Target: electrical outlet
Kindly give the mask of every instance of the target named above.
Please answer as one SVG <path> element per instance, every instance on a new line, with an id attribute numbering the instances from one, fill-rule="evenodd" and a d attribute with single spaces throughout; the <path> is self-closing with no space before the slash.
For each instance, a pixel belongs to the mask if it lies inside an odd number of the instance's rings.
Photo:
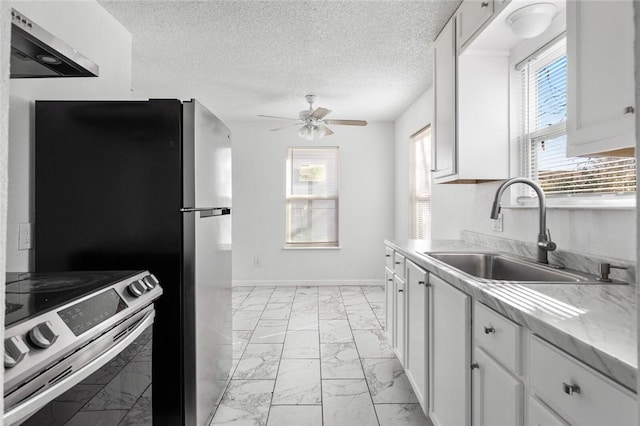
<path id="1" fill-rule="evenodd" d="M 27 250 L 32 249 L 32 240 L 33 228 L 31 223 L 20 223 L 19 226 L 19 231 L 18 250 Z"/>
<path id="2" fill-rule="evenodd" d="M 500 213 L 497 219 L 493 220 L 493 231 L 496 232 L 503 232 L 503 215 L 504 214 Z"/>
<path id="3" fill-rule="evenodd" d="M 260 259 L 261 258 L 255 257 L 253 259 L 253 264 L 256 268 L 257 267 L 261 266 Z"/>

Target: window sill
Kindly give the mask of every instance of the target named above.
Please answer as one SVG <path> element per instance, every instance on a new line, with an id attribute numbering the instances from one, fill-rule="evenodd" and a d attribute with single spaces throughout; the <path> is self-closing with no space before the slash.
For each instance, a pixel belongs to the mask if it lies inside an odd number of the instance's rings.
<path id="1" fill-rule="evenodd" d="M 636 210 L 636 196 L 612 196 L 610 197 L 585 197 L 575 198 L 569 197 L 560 199 L 546 198 L 546 209 L 584 210 Z M 516 202 L 508 205 L 501 205 L 503 209 L 538 209 L 538 201 L 536 197 L 519 197 Z"/>
<path id="2" fill-rule="evenodd" d="M 340 250 L 342 246 L 321 247 L 306 247 L 302 246 L 298 247 L 294 246 L 285 246 L 284 245 L 283 250 Z"/>

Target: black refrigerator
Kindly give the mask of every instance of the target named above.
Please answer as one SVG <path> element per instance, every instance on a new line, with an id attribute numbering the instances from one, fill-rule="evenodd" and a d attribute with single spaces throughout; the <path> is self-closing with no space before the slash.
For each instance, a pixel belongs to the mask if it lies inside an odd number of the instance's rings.
<path id="1" fill-rule="evenodd" d="M 144 101 L 37 101 L 35 111 L 35 269 L 42 272 L 90 270 L 150 270 L 160 281 L 165 293 L 156 303 L 156 319 L 153 327 L 152 380 L 153 425 L 206 425 L 226 383 L 231 366 L 231 142 L 229 129 L 199 102 L 164 99 Z"/>

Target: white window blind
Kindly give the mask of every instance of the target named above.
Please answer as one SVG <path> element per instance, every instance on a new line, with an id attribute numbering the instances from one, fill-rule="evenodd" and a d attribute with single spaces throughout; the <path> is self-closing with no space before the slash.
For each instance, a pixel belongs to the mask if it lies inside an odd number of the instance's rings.
<path id="1" fill-rule="evenodd" d="M 531 178 L 539 183 L 547 195 L 554 196 L 634 192 L 636 188 L 636 168 L 635 159 L 611 157 L 566 157 L 567 74 L 566 41 L 562 40 L 529 61 L 521 70 L 521 96 L 520 137 L 522 174 Z M 522 195 L 532 195 L 529 189 Z"/>
<path id="2" fill-rule="evenodd" d="M 338 147 L 304 148 L 289 148 L 287 162 L 286 207 L 286 247 L 338 247 Z"/>
<path id="3" fill-rule="evenodd" d="M 411 172 L 411 189 L 412 219 L 411 238 L 420 239 L 429 239 L 431 235 L 431 160 L 430 156 L 431 150 L 431 128 L 427 127 L 411 137 L 411 164 L 410 168 Z"/>

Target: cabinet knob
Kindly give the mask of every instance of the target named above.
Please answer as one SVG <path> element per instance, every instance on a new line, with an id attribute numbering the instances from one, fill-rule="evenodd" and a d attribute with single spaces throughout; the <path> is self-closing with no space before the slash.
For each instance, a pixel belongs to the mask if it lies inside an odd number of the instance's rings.
<path id="1" fill-rule="evenodd" d="M 482 2 L 481 5 L 482 8 L 488 7 L 489 5 L 489 3 L 487 2 Z"/>
<path id="2" fill-rule="evenodd" d="M 491 326 L 487 327 L 486 325 L 484 328 L 485 335 L 486 334 L 495 334 L 495 328 Z"/>
<path id="3" fill-rule="evenodd" d="M 402 263 L 398 261 L 395 262 L 396 265 L 400 265 Z"/>
<path id="4" fill-rule="evenodd" d="M 393 279 L 391 278 L 388 279 L 389 282 L 393 282 Z"/>
<path id="5" fill-rule="evenodd" d="M 398 289 L 398 292 L 402 293 L 403 291 L 403 289 Z"/>
<path id="6" fill-rule="evenodd" d="M 579 385 L 575 384 L 568 384 L 564 382 L 563 383 L 563 390 L 567 395 L 580 394 L 581 392 Z"/>
<path id="7" fill-rule="evenodd" d="M 418 285 L 425 285 L 425 281 L 420 281 L 419 280 Z"/>
<path id="8" fill-rule="evenodd" d="M 631 114 L 635 113 L 635 110 L 633 106 L 629 106 L 625 108 L 625 110 L 624 114 Z"/>
<path id="9" fill-rule="evenodd" d="M 473 363 L 470 365 L 471 369 L 472 370 L 481 368 L 480 367 L 478 363 Z"/>
<path id="10" fill-rule="evenodd" d="M 392 256 L 390 254 L 386 254 L 385 257 L 387 257 L 387 258 Z"/>

